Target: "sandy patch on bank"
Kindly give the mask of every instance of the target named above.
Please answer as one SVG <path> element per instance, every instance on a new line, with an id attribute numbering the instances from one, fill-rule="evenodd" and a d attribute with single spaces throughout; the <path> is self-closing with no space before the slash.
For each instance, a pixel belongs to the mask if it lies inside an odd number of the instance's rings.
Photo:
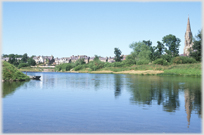
<path id="1" fill-rule="evenodd" d="M 108 71 L 93 71 L 89 73 L 107 73 L 122 74 L 155 74 L 162 73 L 165 71 L 157 70 L 130 70 L 128 71 L 122 71 L 118 72 Z"/>

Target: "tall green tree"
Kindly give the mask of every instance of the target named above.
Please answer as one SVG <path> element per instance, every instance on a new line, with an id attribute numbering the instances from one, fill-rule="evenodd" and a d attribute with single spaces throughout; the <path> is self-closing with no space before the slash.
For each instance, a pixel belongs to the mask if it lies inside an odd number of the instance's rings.
<path id="1" fill-rule="evenodd" d="M 21 61 L 21 63 L 27 63 L 28 58 L 27 53 L 25 53 L 22 58 Z"/>
<path id="2" fill-rule="evenodd" d="M 157 48 L 156 46 L 157 52 L 157 57 L 160 58 L 164 51 L 164 49 L 165 49 L 163 44 L 159 41 L 157 41 Z"/>
<path id="3" fill-rule="evenodd" d="M 34 61 L 32 57 L 28 59 L 28 64 L 31 66 L 35 66 L 36 64 L 35 59 Z"/>
<path id="4" fill-rule="evenodd" d="M 193 40 L 193 50 L 194 51 L 190 50 L 190 56 L 194 58 L 195 59 L 197 60 L 195 61 L 202 61 L 202 31 L 198 31 L 198 33 L 194 39 Z"/>
<path id="5" fill-rule="evenodd" d="M 114 48 L 114 52 L 115 56 L 114 60 L 117 62 L 121 62 L 123 58 L 123 56 L 121 56 L 122 53 L 120 49 L 118 48 Z"/>
<path id="6" fill-rule="evenodd" d="M 164 36 L 162 40 L 164 45 L 168 48 L 166 48 L 166 53 L 173 56 L 174 57 L 179 56 L 179 48 L 181 40 L 175 36 L 171 34 Z"/>
<path id="7" fill-rule="evenodd" d="M 150 47 L 151 45 L 152 47 L 152 43 L 149 39 L 148 41 L 144 40 L 143 41 L 146 45 Z"/>
<path id="8" fill-rule="evenodd" d="M 141 60 L 151 61 L 150 60 L 149 55 L 151 54 L 150 47 L 148 46 L 143 42 L 136 42 L 129 45 L 131 46 L 128 46 L 134 50 L 132 51 L 131 54 L 135 59 L 136 61 Z"/>

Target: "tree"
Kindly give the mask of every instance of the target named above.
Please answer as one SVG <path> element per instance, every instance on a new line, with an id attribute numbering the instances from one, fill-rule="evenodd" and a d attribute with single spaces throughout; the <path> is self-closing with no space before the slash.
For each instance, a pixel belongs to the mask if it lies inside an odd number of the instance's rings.
<path id="1" fill-rule="evenodd" d="M 75 63 L 76 66 L 84 64 L 86 64 L 84 60 L 84 58 L 80 58 L 82 59 L 78 59 Z"/>
<path id="2" fill-rule="evenodd" d="M 164 51 L 164 45 L 159 41 L 157 41 L 157 48 L 156 46 L 157 52 L 156 50 L 157 54 L 157 57 L 160 58 Z"/>
<path id="3" fill-rule="evenodd" d="M 138 60 L 145 60 L 150 61 L 150 59 L 149 55 L 151 54 L 150 47 L 148 46 L 143 42 L 137 42 L 130 44 L 130 48 L 134 49 L 133 50 L 131 53 L 131 55 L 135 58 L 136 62 Z"/>
<path id="4" fill-rule="evenodd" d="M 146 45 L 150 47 L 152 44 L 153 43 L 149 40 L 147 41 L 143 40 L 143 41 Z"/>
<path id="5" fill-rule="evenodd" d="M 28 65 L 33 66 L 37 65 L 36 64 L 35 59 L 34 61 L 32 57 L 28 59 Z"/>
<path id="6" fill-rule="evenodd" d="M 98 61 L 100 56 L 96 55 L 95 56 L 93 61 Z"/>
<path id="7" fill-rule="evenodd" d="M 9 62 L 11 64 L 13 64 L 15 61 L 15 55 L 14 54 L 10 54 L 9 57 L 8 63 Z"/>
<path id="8" fill-rule="evenodd" d="M 118 48 L 114 48 L 114 52 L 115 56 L 114 60 L 117 62 L 121 62 L 123 58 L 123 56 L 121 56 L 122 53 L 120 49 Z"/>
<path id="9" fill-rule="evenodd" d="M 174 57 L 179 56 L 179 48 L 181 40 L 175 36 L 171 34 L 168 35 L 165 36 L 165 38 L 164 36 L 162 40 L 164 45 L 168 48 L 165 49 L 170 51 L 166 51 L 167 54 L 168 52 L 168 54 L 173 56 Z"/>
<path id="10" fill-rule="evenodd" d="M 21 63 L 27 63 L 28 58 L 27 53 L 25 53 L 22 58 L 21 61 Z"/>
<path id="11" fill-rule="evenodd" d="M 201 48 L 202 44 L 202 31 L 198 31 L 198 36 L 197 34 L 195 39 L 193 39 L 193 48 L 192 46 L 193 50 L 194 51 L 190 50 L 190 56 L 194 58 L 195 59 L 197 60 L 195 61 L 202 61 L 202 46 Z"/>

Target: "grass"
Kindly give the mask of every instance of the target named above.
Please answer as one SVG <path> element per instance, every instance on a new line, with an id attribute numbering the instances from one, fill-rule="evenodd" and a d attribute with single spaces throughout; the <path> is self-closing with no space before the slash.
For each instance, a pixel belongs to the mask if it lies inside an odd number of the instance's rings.
<path id="1" fill-rule="evenodd" d="M 3 65 L 3 80 L 6 81 L 23 81 L 31 79 L 26 75 L 24 74 L 20 71 L 13 65 L 9 63 L 4 61 L 2 65 Z"/>
<path id="2" fill-rule="evenodd" d="M 142 70 L 140 71 L 149 70 L 159 70 L 164 71 L 164 73 L 160 73 L 156 75 L 176 75 L 193 76 L 201 76 L 202 74 L 202 72 L 201 63 L 194 63 L 192 64 L 174 64 L 165 66 L 161 65 L 152 64 L 144 65 L 135 65 L 127 67 L 105 67 L 97 70 L 93 72 L 94 73 L 103 73 L 103 70 L 105 74 L 106 72 L 105 71 L 112 71 L 112 73 L 116 72 L 115 73 L 123 71 L 128 71 L 133 70 L 137 71 Z M 39 72 L 43 71 L 43 68 L 35 67 L 37 68 L 25 67 L 23 68 L 21 68 L 20 71 L 28 71 Z M 93 71 L 89 68 L 84 68 L 76 72 L 87 73 L 92 73 L 92 72 Z M 147 75 L 154 75 L 152 74 L 144 74 Z M 100 72 L 97 72 L 98 71 Z"/>
<path id="3" fill-rule="evenodd" d="M 202 74 L 202 72 L 201 63 L 197 63 L 193 64 L 178 64 L 170 66 L 168 69 L 165 69 L 163 75 L 179 75 L 194 76 L 201 76 Z"/>

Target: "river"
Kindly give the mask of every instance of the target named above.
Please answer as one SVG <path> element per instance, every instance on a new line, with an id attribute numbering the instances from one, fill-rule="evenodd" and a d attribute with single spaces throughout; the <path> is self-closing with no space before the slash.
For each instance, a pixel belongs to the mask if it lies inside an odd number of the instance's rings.
<path id="1" fill-rule="evenodd" d="M 27 75 L 37 75 L 41 76 L 41 80 L 31 80 L 27 82 L 3 82 L 2 107 L 2 123 L 3 133 L 201 133 L 202 128 L 201 87 L 201 78 L 170 76 L 147 76 L 123 74 L 100 74 L 78 73 L 35 72 L 28 72 Z"/>

